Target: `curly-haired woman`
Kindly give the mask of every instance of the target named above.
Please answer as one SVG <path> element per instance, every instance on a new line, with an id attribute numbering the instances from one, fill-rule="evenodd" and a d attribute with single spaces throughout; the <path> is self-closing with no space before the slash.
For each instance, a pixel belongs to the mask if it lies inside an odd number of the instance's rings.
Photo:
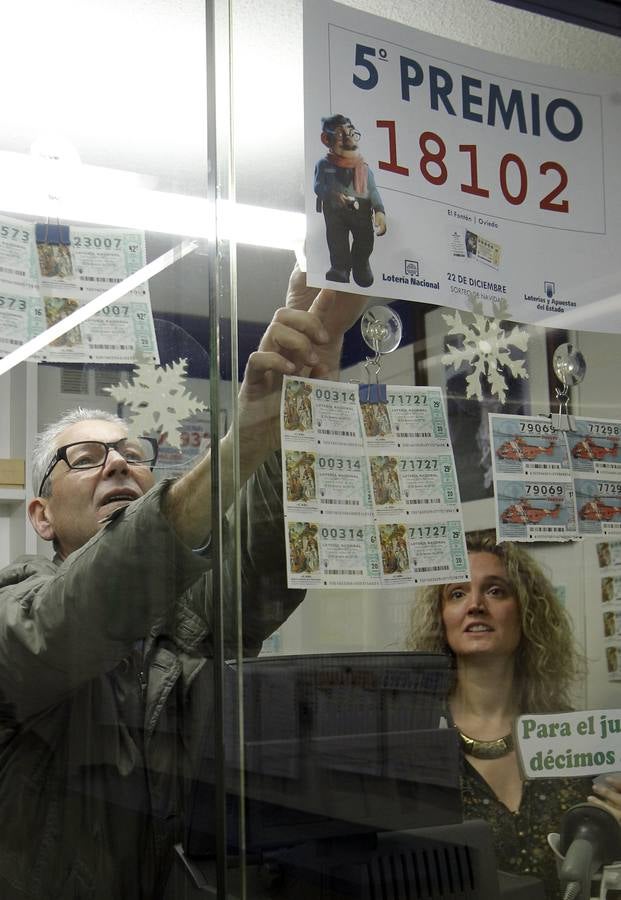
<path id="1" fill-rule="evenodd" d="M 571 710 L 571 688 L 585 672 L 584 661 L 575 644 L 569 619 L 541 567 L 520 545 L 508 543 L 497 545 L 488 532 L 468 535 L 471 581 L 422 588 L 413 607 L 407 644 L 410 649 L 449 653 L 455 659 L 455 680 L 448 701 L 449 718 L 458 731 L 463 752 L 462 791 L 465 818 L 483 818 L 492 824 L 499 868 L 509 871 L 532 874 L 544 880 L 549 900 L 561 897 L 554 856 L 547 843 L 547 833 L 558 830 L 563 812 L 575 804 L 588 800 L 611 811 L 621 822 L 621 780 L 612 778 L 606 786 L 593 785 L 591 779 L 576 778 L 523 781 L 513 747 L 512 725 L 517 715 L 553 713 Z"/>

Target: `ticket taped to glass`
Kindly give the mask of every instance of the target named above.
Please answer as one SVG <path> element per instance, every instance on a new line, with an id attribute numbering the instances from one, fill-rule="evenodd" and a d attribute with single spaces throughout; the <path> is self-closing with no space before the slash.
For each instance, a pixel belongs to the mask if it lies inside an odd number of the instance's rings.
<path id="1" fill-rule="evenodd" d="M 441 388 L 425 388 L 403 387 L 387 385 L 387 403 L 361 404 L 366 445 L 371 449 L 382 450 L 389 452 L 426 447 L 445 448 L 449 446 L 449 436 L 448 425 Z"/>
<path id="2" fill-rule="evenodd" d="M 454 513 L 460 510 L 459 493 L 453 455 L 448 453 L 426 454 L 420 452 L 416 454 L 369 455 L 369 460 L 374 508 L 379 517 L 393 517 L 397 514 L 407 516 L 430 512 Z"/>
<path id="3" fill-rule="evenodd" d="M 575 478 L 576 505 L 577 509 L 579 531 L 582 536 L 621 534 L 621 478 L 591 478 L 579 476 Z"/>
<path id="4" fill-rule="evenodd" d="M 320 380 L 287 377 L 284 379 L 281 406 L 281 430 L 286 441 L 294 438 L 302 446 L 332 446 L 362 448 L 362 430 L 356 386 Z"/>
<path id="5" fill-rule="evenodd" d="M 560 541 L 576 539 L 578 535 L 574 486 L 571 481 L 543 479 L 539 481 L 510 478 L 497 478 L 495 484 L 496 523 L 499 542 L 504 540 L 521 541 Z"/>
<path id="6" fill-rule="evenodd" d="M 370 515 L 372 506 L 366 457 L 329 449 L 321 452 L 310 449 L 286 449 L 284 453 L 285 485 L 285 512 L 289 517 L 322 515 L 327 514 L 349 516 Z"/>
<path id="7" fill-rule="evenodd" d="M 573 420 L 574 426 L 567 434 L 571 463 L 574 472 L 581 473 L 609 474 L 621 476 L 621 454 L 619 447 L 621 440 L 621 424 L 620 420 L 604 419 L 597 419 L 575 416 Z"/>
<path id="8" fill-rule="evenodd" d="M 294 588 L 356 587 L 378 585 L 380 580 L 380 563 L 375 525 L 371 522 L 345 524 L 340 520 L 327 521 L 285 519 L 287 553 L 288 586 Z"/>
<path id="9" fill-rule="evenodd" d="M 428 521 L 424 524 L 413 525 L 406 522 L 344 524 L 341 520 L 286 520 L 288 585 L 297 588 L 349 588 L 354 587 L 401 588 L 436 583 L 466 581 L 469 576 L 463 525 L 460 519 Z"/>
<path id="10" fill-rule="evenodd" d="M 498 475 L 547 475 L 555 478 L 562 476 L 568 479 L 572 478 L 566 435 L 565 431 L 556 430 L 548 418 L 511 415 L 489 414 L 489 425 L 492 449 L 492 459 L 494 472 Z"/>
<path id="11" fill-rule="evenodd" d="M 285 527 L 289 587 L 394 587 L 463 579 L 469 575 L 458 484 L 441 389 L 387 386 L 386 402 L 360 403 L 358 386 L 305 378 L 285 377 L 281 397 L 281 430 Z"/>

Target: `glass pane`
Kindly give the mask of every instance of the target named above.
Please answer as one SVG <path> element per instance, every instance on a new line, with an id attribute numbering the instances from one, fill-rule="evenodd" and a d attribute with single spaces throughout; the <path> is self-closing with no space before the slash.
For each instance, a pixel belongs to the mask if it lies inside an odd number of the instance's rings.
<path id="1" fill-rule="evenodd" d="M 211 261 L 223 247 L 215 214 L 215 177 L 209 176 L 208 137 L 214 135 L 215 109 L 208 108 L 207 87 L 213 87 L 213 70 L 207 71 L 206 39 L 211 27 L 203 3 L 151 5 L 105 0 L 86 11 L 81 4 L 66 0 L 53 6 L 37 2 L 2 10 L 6 71 L 16 75 L 0 131 L 0 295 L 0 395 L 2 399 L 0 526 L 2 537 L 0 688 L 3 704 L 0 775 L 4 826 L 0 856 L 1 897 L 168 898 L 185 896 L 186 873 L 173 848 L 183 837 L 191 770 L 213 730 L 215 621 L 222 559 L 218 506 L 219 470 L 211 467 L 209 449 L 228 429 L 233 409 L 228 386 L 219 387 L 219 345 L 209 346 L 214 321 L 229 317 L 230 289 L 222 290 L 224 263 L 214 273 Z"/>
<path id="2" fill-rule="evenodd" d="M 527 347 L 513 356 L 524 361 L 528 379 L 500 372 L 508 390 L 502 401 L 485 378 L 481 397 L 469 390 L 476 349 L 451 333 L 449 297 L 395 301 L 368 293 L 368 303 L 339 294 L 325 321 L 327 338 L 305 317 L 316 292 L 307 292 L 295 259 L 304 262 L 303 18 L 300 0 L 15 5 L 3 13 L 5 74 L 12 74 L 0 128 L 0 796 L 3 821 L 12 823 L 0 843 L 0 896 L 56 900 L 56 898 L 321 897 L 318 884 L 337 878 L 330 896 L 561 897 L 549 832 L 561 831 L 561 851 L 570 848 L 581 822 L 565 814 L 592 796 L 595 770 L 620 770 L 621 544 L 617 538 L 618 335 L 517 325 Z M 318 539 L 331 540 L 345 577 L 356 571 L 356 536 L 345 519 L 325 514 L 325 522 L 305 521 L 303 505 L 325 489 L 342 510 L 365 479 L 344 478 L 336 455 L 304 445 L 310 391 L 336 427 L 347 406 L 334 382 L 356 397 L 359 381 L 443 399 L 469 552 L 470 580 L 418 590 L 396 586 L 410 562 L 400 523 L 384 518 L 369 559 L 392 589 L 317 587 Z M 486 0 L 471 3 L 350 0 L 349 7 L 482 49 L 569 68 L 619 75 L 618 39 Z M 543 494 L 536 467 L 556 456 L 549 414 L 582 417 L 567 450 L 584 473 L 576 514 L 585 538 L 569 542 L 515 540 L 527 530 L 553 537 L 566 509 L 559 503 L 557 486 Z M 417 459 L 376 452 L 365 473 L 372 502 L 390 508 L 398 491 L 414 504 L 435 498 L 432 454 Z M 59 450 L 76 440 L 112 444 L 126 436 L 156 440 L 155 466 L 135 466 L 112 448 L 101 469 L 70 469 Z M 381 357 L 379 369 L 360 332 L 360 315 L 370 305 L 399 314 L 399 348 Z M 584 378 L 559 397 L 554 351 L 563 344 L 587 363 Z M 296 375 L 286 413 L 299 441 L 283 460 L 280 452 L 280 375 Z M 498 466 L 530 475 L 505 496 L 493 484 Z M 366 404 L 366 433 L 380 437 L 386 417 Z M 38 443 L 35 436 L 69 410 L 87 409 Z M 609 819 L 603 862 L 621 857 Z M 441 571 L 431 543 L 420 569 Z M 618 820 L 618 794 L 604 795 Z M 600 882 L 585 887 L 584 897 L 600 895 Z M 489 412 L 501 418 L 495 434 L 489 432 Z M 509 538 L 498 546 L 496 518 Z M 599 280 L 585 259 L 585 281 Z M 317 160 L 325 152 L 317 122 Z M 545 894 L 527 880 L 545 878 Z"/>
<path id="3" fill-rule="evenodd" d="M 518 713 L 557 712 L 567 705 L 585 713 L 617 705 L 617 686 L 605 670 L 615 662 L 600 627 L 599 574 L 593 541 L 564 544 L 545 541 L 518 544 L 511 574 L 523 616 L 558 616 L 555 637 L 541 625 L 527 625 L 531 657 L 513 679 L 499 667 L 461 667 L 462 655 L 418 632 L 410 637 L 412 610 L 429 601 L 408 587 L 398 590 L 308 588 L 303 601 L 264 643 L 258 658 L 243 662 L 243 733 L 230 738 L 229 888 L 238 896 L 254 896 L 267 869 L 285 894 L 316 897 L 319 871 L 326 877 L 332 862 L 344 880 L 346 863 L 359 879 L 350 895 L 363 896 L 360 862 L 373 862 L 385 888 L 395 876 L 385 855 L 411 849 L 403 830 L 456 823 L 443 834 L 444 846 L 479 840 L 461 820 L 492 819 L 484 855 L 492 865 L 520 876 L 545 875 L 548 898 L 561 897 L 546 833 L 560 829 L 565 809 L 590 797 L 592 777 L 524 782 L 513 751 L 502 743 Z M 495 539 L 495 513 L 488 412 L 543 417 L 558 410 L 551 360 L 556 346 L 569 341 L 585 353 L 588 376 L 570 395 L 574 415 L 616 417 L 612 391 L 618 337 L 564 332 L 516 323 L 528 333 L 527 379 L 508 378 L 509 392 L 504 404 L 487 389 L 481 399 L 466 396 L 467 367 L 457 372 L 441 359 L 454 341 L 444 317 L 455 312 L 443 304 L 391 302 L 404 322 L 400 348 L 381 359 L 381 381 L 397 386 L 440 387 L 445 400 L 468 541 L 483 531 Z M 303 154 L 302 4 L 282 3 L 233 3 L 235 172 L 237 202 L 287 212 L 302 212 L 309 178 Z M 574 40 L 587 69 L 619 74 L 616 40 L 497 4 L 353 2 L 347 5 L 474 46 L 524 59 L 575 67 Z M 240 245 L 237 258 L 240 365 L 282 301 L 296 246 L 293 234 L 289 248 L 263 249 Z M 287 556 L 275 562 L 303 579 L 314 572 L 313 534 L 300 528 L 293 541 L 289 523 Z M 303 451 L 297 447 L 285 489 L 299 511 L 306 495 L 320 489 L 319 465 L 309 477 Z M 366 381 L 365 348 L 356 322 L 345 340 L 341 382 Z M 565 693 L 573 662 L 570 635 L 589 662 Z M 458 742 L 457 727 L 475 740 L 474 750 L 505 754 L 482 762 Z M 491 610 L 468 633 L 482 644 Z M 546 523 L 554 525 L 555 502 L 539 503 Z M 547 643 L 551 645 L 532 662 L 533 642 Z M 245 842 L 247 857 L 244 872 L 234 864 Z M 497 566 L 497 556 L 476 554 L 471 569 L 480 559 Z M 477 881 L 478 896 L 493 897 L 492 888 Z M 519 883 L 526 896 L 536 897 L 534 884 Z M 504 692 L 483 693 L 488 683 L 504 686 Z M 531 440 L 539 456 L 549 444 Z M 379 285 L 373 303 L 386 304 Z M 305 420 L 301 403 L 294 411 L 300 424 Z M 323 152 L 317 122 L 317 159 Z M 525 618 L 512 631 L 527 633 Z M 420 835 L 413 846 L 423 853 Z M 436 612 L 436 632 L 443 627 Z"/>

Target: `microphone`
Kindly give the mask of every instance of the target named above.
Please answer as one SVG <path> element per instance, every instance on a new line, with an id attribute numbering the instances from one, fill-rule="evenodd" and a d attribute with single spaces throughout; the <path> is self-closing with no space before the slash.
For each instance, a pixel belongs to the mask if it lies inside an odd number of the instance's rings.
<path id="1" fill-rule="evenodd" d="M 560 851 L 564 859 L 559 871 L 559 877 L 562 884 L 566 885 L 564 900 L 589 900 L 591 880 L 600 867 L 621 859 L 621 827 L 613 814 L 605 810 L 587 803 L 582 803 L 574 806 L 565 813 L 561 822 Z"/>

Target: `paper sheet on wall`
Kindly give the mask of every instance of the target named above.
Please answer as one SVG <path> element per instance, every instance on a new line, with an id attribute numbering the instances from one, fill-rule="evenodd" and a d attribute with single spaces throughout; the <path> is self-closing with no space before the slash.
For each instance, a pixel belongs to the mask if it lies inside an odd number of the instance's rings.
<path id="1" fill-rule="evenodd" d="M 607 677 L 610 682 L 621 682 L 621 541 L 600 542 L 596 545 L 600 574 L 602 630 Z"/>
<path id="2" fill-rule="evenodd" d="M 283 385 L 281 407 L 281 434 L 283 453 L 283 497 L 289 586 L 309 588 L 405 587 L 450 581 L 465 581 L 469 576 L 459 491 L 441 389 L 388 386 L 386 403 L 360 404 L 358 386 L 319 380 L 287 377 Z"/>
<path id="3" fill-rule="evenodd" d="M 45 239 L 45 226 L 41 226 L 42 238 L 37 242 L 35 224 L 3 216 L 0 220 L 0 356 L 4 356 L 146 265 L 144 233 L 108 228 L 69 227 L 69 244 Z M 39 361 L 105 363 L 131 363 L 139 359 L 159 362 L 148 287 L 144 284 L 56 340 L 37 355 Z M 60 226 L 49 226 L 57 232 Z"/>

